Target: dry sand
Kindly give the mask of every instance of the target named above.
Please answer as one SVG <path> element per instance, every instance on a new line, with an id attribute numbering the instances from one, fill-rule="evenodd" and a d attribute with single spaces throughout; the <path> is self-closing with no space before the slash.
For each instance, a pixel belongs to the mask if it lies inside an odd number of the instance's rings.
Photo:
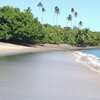
<path id="1" fill-rule="evenodd" d="M 20 53 L 36 52 L 46 51 L 53 50 L 76 50 L 83 49 L 87 49 L 98 48 L 96 47 L 85 47 L 87 48 L 82 47 L 78 47 L 72 46 L 65 44 L 56 45 L 50 44 L 39 45 L 35 45 L 31 47 L 18 45 L 7 43 L 0 42 L 0 56 L 10 55 Z"/>
<path id="2" fill-rule="evenodd" d="M 59 50 L 61 49 L 57 47 L 59 46 L 52 45 L 48 45 L 40 46 L 37 45 L 30 47 L 18 45 L 7 43 L 0 42 L 0 56 L 10 55 L 15 54 L 23 53 L 34 52 L 46 51 L 51 50 Z"/>
<path id="3" fill-rule="evenodd" d="M 100 47 L 79 47 L 71 46 L 67 44 L 59 44 L 61 45 L 50 44 L 36 45 L 30 47 L 26 46 L 17 45 L 13 44 L 0 42 L 0 56 L 9 55 L 20 53 L 36 52 L 46 51 L 55 50 L 73 50 L 88 49 L 93 49 L 97 48 L 95 49 L 99 48 L 100 48 Z"/>
<path id="4" fill-rule="evenodd" d="M 50 45 L 52 44 L 37 45 L 31 47 L 18 45 L 7 43 L 0 42 L 0 56 L 10 55 L 20 53 L 36 52 L 46 51 L 53 50 L 61 50 L 74 49 L 78 49 L 75 47 L 71 47 L 73 46 L 63 44 L 59 45 L 52 45 L 54 44 Z"/>

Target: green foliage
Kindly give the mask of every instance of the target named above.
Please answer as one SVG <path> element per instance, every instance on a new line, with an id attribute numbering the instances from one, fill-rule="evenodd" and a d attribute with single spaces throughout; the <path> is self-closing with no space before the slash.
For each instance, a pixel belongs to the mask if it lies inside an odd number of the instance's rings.
<path id="1" fill-rule="evenodd" d="M 24 44 L 22 43 L 31 44 L 42 44 L 46 43 L 53 44 L 67 44 L 79 46 L 100 46 L 100 33 L 98 32 L 92 32 L 88 29 L 86 29 L 80 30 L 79 28 L 75 27 L 72 29 L 69 27 L 61 28 L 63 27 L 58 26 L 54 26 L 47 24 L 42 25 L 38 20 L 39 19 L 35 18 L 31 12 L 31 11 L 30 7 L 29 7 L 23 11 L 20 11 L 20 9 L 11 7 L 9 6 L 5 6 L 0 8 L 0 41 L 5 41 L 15 43 Z"/>
<path id="2" fill-rule="evenodd" d="M 75 39 L 76 33 L 70 28 L 65 28 L 63 34 L 64 43 L 70 44 L 71 45 L 75 45 Z"/>
<path id="3" fill-rule="evenodd" d="M 7 41 L 7 40 L 11 42 L 20 43 L 33 43 L 33 44 L 37 43 L 41 43 L 43 36 L 42 27 L 40 23 L 38 22 L 37 18 L 34 18 L 30 10 L 26 10 L 23 12 L 22 12 L 17 8 L 15 8 L 7 6 L 6 7 L 0 8 L 0 36 L 1 40 L 3 40 Z"/>
<path id="4" fill-rule="evenodd" d="M 61 30 L 63 29 L 58 28 L 60 27 L 54 26 L 54 27 L 50 25 L 46 24 L 45 23 L 43 30 L 44 30 L 46 34 L 45 35 L 45 43 L 55 44 L 59 44 L 63 42 L 61 34 Z"/>

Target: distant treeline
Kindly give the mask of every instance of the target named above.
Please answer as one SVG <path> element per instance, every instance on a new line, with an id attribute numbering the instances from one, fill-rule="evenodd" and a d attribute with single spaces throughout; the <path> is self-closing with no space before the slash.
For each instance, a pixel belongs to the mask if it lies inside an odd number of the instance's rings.
<path id="1" fill-rule="evenodd" d="M 100 33 L 98 32 L 93 32 L 88 29 L 80 29 L 76 27 L 73 28 L 73 29 L 69 27 L 65 27 L 63 28 L 57 25 L 53 26 L 48 24 L 41 24 L 38 20 L 38 18 L 34 17 L 30 9 L 29 8 L 24 10 L 25 11 L 20 11 L 20 9 L 18 8 L 14 8 L 9 6 L 5 6 L 0 8 L 0 41 L 8 42 L 12 43 L 23 44 L 46 44 L 44 43 L 53 44 L 68 44 L 78 46 L 99 46 L 100 44 Z"/>

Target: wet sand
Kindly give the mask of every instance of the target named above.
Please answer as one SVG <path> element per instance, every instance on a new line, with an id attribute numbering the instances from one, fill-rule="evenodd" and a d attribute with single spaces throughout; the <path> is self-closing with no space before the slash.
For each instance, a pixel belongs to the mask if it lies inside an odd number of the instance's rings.
<path id="1" fill-rule="evenodd" d="M 4 56 L 19 53 L 47 51 L 50 52 L 45 52 L 37 53 L 34 55 L 31 54 L 19 55 L 0 58 L 0 99 L 3 100 L 100 100 L 100 74 L 95 72 L 91 70 L 87 67 L 77 62 L 76 63 L 76 58 L 73 54 L 72 47 L 68 46 L 67 47 L 63 46 L 63 49 L 58 47 L 47 45 L 43 46 L 29 47 L 14 45 L 10 44 L 0 43 L 0 55 Z M 67 49 L 69 51 L 50 51 L 48 50 L 65 50 Z M 73 50 L 78 50 L 74 48 Z"/>
<path id="2" fill-rule="evenodd" d="M 0 99 L 3 100 L 100 100 L 100 74 L 94 72 L 85 66 L 81 64 L 76 62 L 76 57 L 74 56 L 72 51 L 49 51 L 51 52 L 46 52 L 29 54 L 14 56 L 4 57 L 0 59 Z"/>

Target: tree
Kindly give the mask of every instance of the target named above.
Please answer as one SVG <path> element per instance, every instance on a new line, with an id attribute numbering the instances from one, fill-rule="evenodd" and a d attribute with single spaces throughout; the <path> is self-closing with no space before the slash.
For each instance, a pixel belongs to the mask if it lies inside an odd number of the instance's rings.
<path id="1" fill-rule="evenodd" d="M 71 8 L 71 13 L 73 14 L 75 12 L 74 8 Z"/>
<path id="2" fill-rule="evenodd" d="M 43 13 L 46 11 L 44 7 L 42 9 L 42 17 L 41 21 L 42 19 L 42 25 L 43 23 Z"/>
<path id="3" fill-rule="evenodd" d="M 41 18 L 41 22 L 42 24 L 43 16 L 43 5 L 40 1 L 37 5 L 37 6 L 40 10 L 42 13 Z"/>
<path id="4" fill-rule="evenodd" d="M 76 11 L 74 14 L 75 19 L 76 18 L 78 17 L 78 13 Z M 75 21 L 75 27 L 76 25 L 76 19 Z"/>
<path id="5" fill-rule="evenodd" d="M 67 18 L 67 23 L 66 28 L 68 25 L 69 21 L 72 21 L 72 15 L 70 14 Z M 71 25 L 72 27 L 72 22 Z"/>
<path id="6" fill-rule="evenodd" d="M 42 30 L 42 26 L 37 19 L 37 18 L 34 17 L 30 10 L 26 10 L 22 12 L 17 8 L 9 7 L 10 6 L 7 6 L 0 8 L 0 39 L 1 41 L 5 41 L 14 43 L 18 43 L 22 44 L 20 43 L 24 44 L 22 43 L 32 44 L 43 43 L 44 36 L 44 32 Z"/>
<path id="7" fill-rule="evenodd" d="M 23 11 L 30 12 L 31 12 L 31 8 L 29 6 L 28 8 Z"/>
<path id="8" fill-rule="evenodd" d="M 82 29 L 84 30 L 79 30 L 76 36 L 76 42 L 77 46 L 93 46 L 95 42 L 95 45 L 97 45 L 97 42 L 93 40 L 95 40 L 93 35 L 91 35 L 91 31 L 90 33 L 89 29 Z"/>
<path id="9" fill-rule="evenodd" d="M 56 24 L 57 26 L 58 16 L 60 14 L 60 10 L 58 6 L 55 6 L 54 10 L 56 15 Z"/>
<path id="10" fill-rule="evenodd" d="M 73 15 L 75 11 L 74 8 L 71 8 L 71 11 L 72 17 L 73 19 Z M 72 24 L 71 26 L 73 30 L 73 21 L 73 20 L 71 20 L 71 24 Z"/>
<path id="11" fill-rule="evenodd" d="M 44 7 L 42 6 L 44 5 L 40 2 L 36 5 L 40 8 Z"/>
<path id="12" fill-rule="evenodd" d="M 96 46 L 100 45 L 100 32 L 93 32 L 88 29 L 78 29 L 81 28 L 83 26 L 83 22 L 81 21 L 77 24 L 79 24 L 79 28 L 75 26 L 73 30 L 71 27 L 67 27 L 63 28 L 62 27 L 58 25 L 53 26 L 49 24 L 41 24 L 38 20 L 38 18 L 35 18 L 29 6 L 26 10 L 22 11 L 21 12 L 19 8 L 15 8 L 8 6 L 3 6 L 5 7 L 0 7 L 0 41 L 8 42 L 12 43 L 23 44 L 41 44 L 45 43 L 54 44 L 59 44 L 63 43 L 71 45 L 82 46 Z M 60 12 L 59 8 L 56 5 L 55 10 L 55 17 L 57 17 Z M 72 21 L 72 15 L 70 14 L 67 18 L 68 21 L 67 24 L 71 21 Z M 41 10 L 43 14 L 45 11 L 45 9 L 42 4 L 42 8 Z M 77 12 L 76 14 L 74 13 L 77 18 L 77 14 L 78 16 Z M 40 2 L 38 6 L 41 4 Z M 41 17 L 43 18 L 43 16 Z M 43 19 L 42 20 L 43 23 Z"/>
<path id="13" fill-rule="evenodd" d="M 79 21 L 79 29 L 83 26 L 83 22 L 81 21 Z"/>

